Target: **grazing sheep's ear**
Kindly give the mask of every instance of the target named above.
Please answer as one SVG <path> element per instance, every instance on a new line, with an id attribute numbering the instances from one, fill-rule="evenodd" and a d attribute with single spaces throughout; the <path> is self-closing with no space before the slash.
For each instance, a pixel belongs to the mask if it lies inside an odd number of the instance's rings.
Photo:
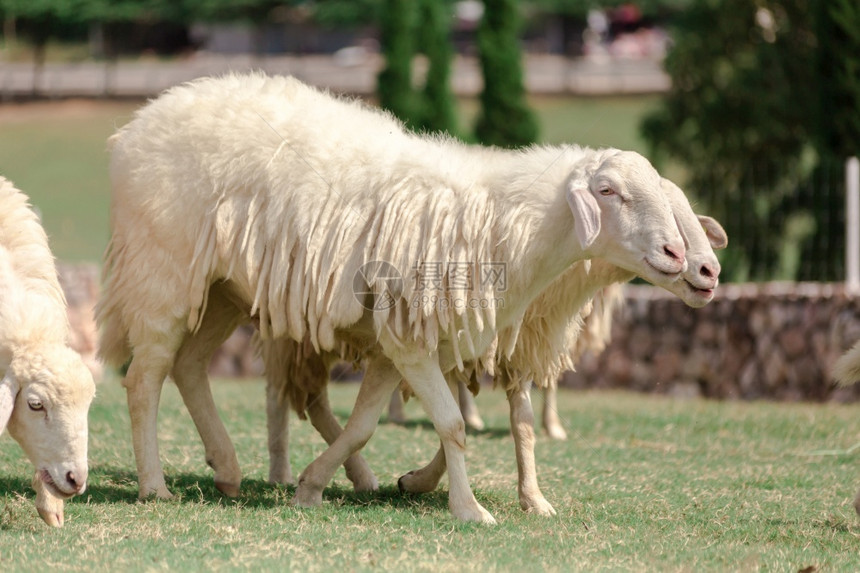
<path id="1" fill-rule="evenodd" d="M 589 248 L 596 238 L 601 228 L 600 217 L 600 208 L 595 198 L 589 190 L 588 181 L 584 176 L 570 180 L 567 192 L 567 201 L 574 215 L 576 235 L 583 249 Z"/>
<path id="2" fill-rule="evenodd" d="M 714 219 L 710 217 L 702 215 L 697 215 L 697 217 L 700 222 L 713 249 L 722 249 L 726 248 L 728 241 L 727 234 L 720 224 Z"/>
<path id="3" fill-rule="evenodd" d="M 15 379 L 11 374 L 7 373 L 5 377 L 0 382 L 0 435 L 5 430 L 12 413 L 15 402 L 19 389 L 19 385 Z"/>

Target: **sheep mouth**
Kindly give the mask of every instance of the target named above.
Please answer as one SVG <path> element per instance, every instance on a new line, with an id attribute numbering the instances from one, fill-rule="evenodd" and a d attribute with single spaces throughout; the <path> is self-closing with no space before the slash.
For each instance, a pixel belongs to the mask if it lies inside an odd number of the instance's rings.
<path id="1" fill-rule="evenodd" d="M 681 270 L 676 271 L 672 271 L 666 270 L 657 266 L 650 261 L 647 256 L 643 258 L 647 266 L 653 269 L 663 276 L 668 277 L 677 277 L 681 275 Z"/>
<path id="2" fill-rule="evenodd" d="M 55 483 L 49 471 L 45 469 L 41 469 L 38 473 L 39 480 L 43 482 L 49 492 L 54 496 L 61 499 L 67 499 L 72 497 L 78 492 L 74 491 L 70 493 L 63 490 Z"/>
<path id="3" fill-rule="evenodd" d="M 689 287 L 692 291 L 705 297 L 711 297 L 714 295 L 715 289 L 714 287 L 706 288 L 702 288 L 698 287 L 688 280 L 683 278 L 684 281 Z"/>

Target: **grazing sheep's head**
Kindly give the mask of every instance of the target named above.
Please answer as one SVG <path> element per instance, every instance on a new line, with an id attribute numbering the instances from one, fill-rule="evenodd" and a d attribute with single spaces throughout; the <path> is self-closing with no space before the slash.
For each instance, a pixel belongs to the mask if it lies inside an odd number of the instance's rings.
<path id="1" fill-rule="evenodd" d="M 663 186 L 666 192 L 681 233 L 685 241 L 686 250 L 687 270 L 682 273 L 681 280 L 666 286 L 668 290 L 684 301 L 687 305 L 695 308 L 702 307 L 712 300 L 721 268 L 713 249 L 724 249 L 728 242 L 726 233 L 717 221 L 709 217 L 695 214 L 682 190 L 669 180 L 663 178 Z"/>
<path id="2" fill-rule="evenodd" d="M 637 153 L 611 149 L 599 152 L 591 165 L 569 180 L 567 197 L 575 219 L 575 231 L 580 245 L 592 257 L 600 257 L 659 286 L 667 286 L 676 281 L 686 269 L 685 246 L 667 197 L 662 188 L 660 175 L 646 159 Z"/>
<path id="3" fill-rule="evenodd" d="M 47 492 L 59 499 L 67 498 L 85 491 L 88 474 L 87 451 L 88 430 L 87 419 L 88 410 L 96 391 L 92 376 L 79 355 L 65 346 L 51 346 L 44 350 L 28 352 L 25 348 L 17 351 L 0 384 L 0 433 L 8 425 L 10 434 L 21 446 L 36 469 L 36 479 L 41 480 Z"/>

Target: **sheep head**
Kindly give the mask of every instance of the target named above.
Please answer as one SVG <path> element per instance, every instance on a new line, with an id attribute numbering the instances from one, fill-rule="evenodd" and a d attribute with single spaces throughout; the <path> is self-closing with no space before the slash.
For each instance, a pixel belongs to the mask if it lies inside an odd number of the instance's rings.
<path id="1" fill-rule="evenodd" d="M 717 221 L 709 217 L 695 214 L 682 190 L 670 180 L 663 179 L 662 184 L 668 198 L 686 247 L 687 269 L 682 273 L 681 280 L 666 286 L 668 290 L 680 298 L 689 306 L 697 308 L 704 306 L 713 299 L 715 289 L 717 285 L 721 267 L 713 249 L 724 249 L 728 241 L 726 233 Z"/>
<path id="2" fill-rule="evenodd" d="M 685 246 L 667 197 L 662 188 L 661 177 L 646 159 L 637 153 L 611 149 L 598 152 L 593 160 L 568 181 L 567 198 L 575 220 L 575 233 L 580 246 L 590 257 L 599 257 L 660 286 L 667 286 L 679 280 L 680 274 L 686 270 Z"/>
<path id="3" fill-rule="evenodd" d="M 87 450 L 88 433 L 87 414 L 96 390 L 92 376 L 79 355 L 68 347 L 60 345 L 49 345 L 37 349 L 19 348 L 14 352 L 11 362 L 0 384 L 0 433 L 7 426 L 12 436 L 20 445 L 36 468 L 36 478 L 40 483 L 36 493 L 62 500 L 85 491 L 88 474 Z M 62 522 L 61 515 L 56 524 L 46 519 L 49 524 L 58 525 Z"/>

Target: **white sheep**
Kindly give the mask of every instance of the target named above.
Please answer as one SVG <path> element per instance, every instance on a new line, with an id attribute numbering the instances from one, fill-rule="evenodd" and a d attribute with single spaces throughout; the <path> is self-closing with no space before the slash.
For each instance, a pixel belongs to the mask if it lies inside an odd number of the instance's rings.
<path id="1" fill-rule="evenodd" d="M 534 420 L 529 393 L 532 380 L 539 387 L 551 389 L 562 372 L 573 369 L 576 362 L 587 349 L 601 350 L 608 340 L 611 315 L 602 309 L 611 307 L 599 301 L 597 317 L 586 331 L 585 326 L 592 311 L 592 298 L 606 296 L 603 290 L 633 278 L 629 272 L 595 258 L 588 269 L 585 263 L 577 263 L 538 296 L 528 309 L 519 332 L 516 348 L 510 357 L 498 356 L 496 382 L 506 390 L 510 408 L 510 417 L 518 468 L 518 492 L 521 507 L 525 510 L 549 516 L 556 513 L 538 487 L 534 453 Z M 701 307 L 712 300 L 721 268 L 713 249 L 725 248 L 728 239 L 721 226 L 709 217 L 695 215 L 682 191 L 668 180 L 664 180 L 664 188 L 670 199 L 675 217 L 687 244 L 687 270 L 682 274 L 683 280 L 669 289 L 691 307 Z M 444 453 L 440 450 L 427 467 L 403 475 L 398 483 L 401 490 L 418 493 L 434 490 L 445 471 Z"/>
<path id="2" fill-rule="evenodd" d="M 835 363 L 832 370 L 832 378 L 841 386 L 850 386 L 860 381 L 860 340 L 855 345 L 843 354 Z M 860 490 L 858 490 L 854 500 L 854 507 L 856 512 L 860 515 Z"/>
<path id="3" fill-rule="evenodd" d="M 65 302 L 45 233 L 27 199 L 10 181 L 0 177 L 0 375 L 0 434 L 6 427 L 36 468 L 33 486 L 37 493 L 36 506 L 44 521 L 53 526 L 61 526 L 64 520 L 63 500 L 85 491 L 88 474 L 87 451 L 87 413 L 95 391 L 93 379 L 79 354 L 68 347 L 70 332 Z"/>
<path id="4" fill-rule="evenodd" d="M 306 506 L 321 504 L 321 493 L 337 467 L 368 440 L 391 391 L 404 377 L 426 408 L 444 444 L 450 480 L 449 507 L 462 520 L 494 521 L 473 497 L 465 471 L 463 422 L 442 373 L 496 354 L 490 345 L 502 330 L 510 333 L 502 348 L 512 351 L 516 328 L 529 302 L 575 261 L 599 256 L 656 284 L 671 285 L 685 268 L 685 247 L 654 168 L 637 153 L 564 146 L 477 153 L 459 142 L 410 134 L 392 117 L 357 103 L 328 96 L 291 78 L 248 75 L 201 79 L 170 90 L 138 111 L 134 119 L 111 138 L 112 235 L 105 266 L 105 287 L 97 309 L 103 359 L 117 366 L 133 355 L 126 381 L 141 496 L 169 497 L 157 451 L 157 403 L 164 378 L 171 372 L 202 436 L 225 436 L 200 364 L 214 340 L 225 337 L 236 318 L 212 319 L 227 304 L 256 321 L 262 338 L 308 338 L 316 350 L 332 350 L 344 340 L 370 357 L 355 408 L 343 433 L 301 475 L 294 502 Z M 361 275 L 364 264 L 380 260 L 403 273 L 424 261 L 455 261 L 478 269 L 487 264 L 506 264 L 506 284 L 477 280 L 461 291 L 454 275 L 444 272 L 438 285 L 447 304 L 437 304 L 408 279 L 395 287 L 380 277 Z M 238 487 L 240 476 L 233 451 L 203 440 L 221 490 Z M 356 277 L 365 277 L 366 297 L 355 297 Z M 218 305 L 210 298 L 217 283 Z"/>

